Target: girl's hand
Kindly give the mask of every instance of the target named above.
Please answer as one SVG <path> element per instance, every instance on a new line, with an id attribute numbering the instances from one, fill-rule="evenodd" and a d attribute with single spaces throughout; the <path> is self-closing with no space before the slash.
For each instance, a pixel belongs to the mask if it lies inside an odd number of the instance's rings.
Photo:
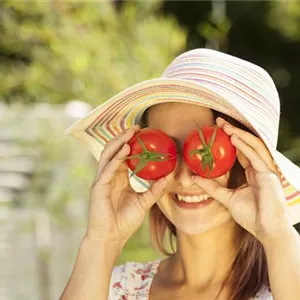
<path id="1" fill-rule="evenodd" d="M 232 143 L 237 149 L 237 159 L 245 170 L 247 183 L 235 190 L 229 189 L 219 185 L 215 180 L 203 178 L 199 176 L 194 177 L 195 182 L 216 200 L 223 204 L 230 212 L 235 221 L 252 234 L 259 240 L 263 242 L 268 239 L 273 239 L 283 231 L 292 226 L 288 218 L 288 214 L 285 202 L 285 198 L 279 177 L 280 175 L 268 150 L 261 139 L 252 134 L 241 129 L 233 126 L 223 119 L 219 117 L 216 124 L 223 129 L 231 138 Z"/>
<path id="2" fill-rule="evenodd" d="M 128 173 L 128 168 L 123 158 L 127 156 L 130 152 L 130 147 L 127 143 L 140 128 L 137 124 L 135 127 L 121 133 L 106 144 L 99 161 L 97 173 L 90 190 L 90 202 L 88 224 L 86 238 L 95 242 L 116 242 L 123 245 L 142 223 L 146 213 L 155 202 L 160 199 L 164 192 L 165 177 L 153 182 L 150 189 L 143 193 L 136 193 L 130 185 Z"/>

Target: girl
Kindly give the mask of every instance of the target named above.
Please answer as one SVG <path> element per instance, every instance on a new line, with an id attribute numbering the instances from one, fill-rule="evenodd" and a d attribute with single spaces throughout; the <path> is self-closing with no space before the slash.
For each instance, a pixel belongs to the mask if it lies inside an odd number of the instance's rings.
<path id="1" fill-rule="evenodd" d="M 72 275 L 61 297 L 62 300 L 73 299 L 148 299 L 152 300 L 163 299 L 241 300 L 256 299 L 297 300 L 300 294 L 300 238 L 293 225 L 300 221 L 300 169 L 276 150 L 278 135 L 280 104 L 276 88 L 271 78 L 265 70 L 249 62 L 221 52 L 207 49 L 195 49 L 179 55 L 167 68 L 161 78 L 145 81 L 128 88 L 94 110 L 87 116 L 74 124 L 67 132 L 83 141 L 99 162 L 97 174 L 91 188 L 90 206 L 87 232 L 81 244 Z M 237 150 L 237 160 L 229 172 L 215 179 L 208 179 L 195 175 L 184 162 L 182 152 L 185 139 L 190 132 L 198 127 L 213 126 L 221 127 Z M 147 181 L 134 176 L 130 180 L 125 162 L 121 158 L 131 153 L 128 141 L 144 127 L 156 128 L 165 132 L 175 140 L 178 154 L 176 167 L 170 174 L 155 181 Z M 148 210 L 150 214 L 151 235 L 153 244 L 168 257 L 146 263 L 128 262 L 121 266 L 113 267 L 127 241 L 143 222 Z M 164 248 L 163 241 L 166 232 L 170 233 L 172 249 L 170 253 Z M 200 203 L 189 204 L 190 196 L 198 196 L 193 200 Z M 172 242 L 175 236 L 175 248 Z"/>

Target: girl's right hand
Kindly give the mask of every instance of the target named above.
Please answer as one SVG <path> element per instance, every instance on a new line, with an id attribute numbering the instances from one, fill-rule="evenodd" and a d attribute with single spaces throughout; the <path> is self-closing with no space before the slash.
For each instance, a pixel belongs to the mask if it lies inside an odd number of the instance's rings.
<path id="1" fill-rule="evenodd" d="M 123 158 L 129 155 L 130 151 L 130 147 L 127 143 L 140 129 L 139 125 L 135 125 L 134 127 L 121 133 L 106 144 L 99 161 L 96 177 L 90 189 L 90 202 L 88 224 L 86 238 L 95 242 L 115 242 L 123 244 L 127 242 L 131 235 L 140 227 L 144 220 L 146 213 L 154 203 L 160 199 L 164 193 L 165 178 L 161 178 L 153 183 L 149 189 L 143 193 L 136 193 L 130 185 L 128 173 L 128 168 Z"/>

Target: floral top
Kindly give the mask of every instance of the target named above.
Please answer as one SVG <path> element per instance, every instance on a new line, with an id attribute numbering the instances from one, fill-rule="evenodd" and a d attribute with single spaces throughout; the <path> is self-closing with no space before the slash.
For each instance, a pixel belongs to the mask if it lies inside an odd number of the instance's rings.
<path id="1" fill-rule="evenodd" d="M 160 263 L 162 259 L 157 260 L 148 262 L 149 263 L 143 263 L 130 261 L 120 266 L 116 266 L 113 270 L 110 282 L 109 291 L 109 300 L 148 300 L 149 291 L 153 279 L 158 269 Z M 261 289 L 259 293 L 255 296 L 256 297 L 248 300 L 273 300 L 272 296 L 269 289 L 266 287 Z"/>

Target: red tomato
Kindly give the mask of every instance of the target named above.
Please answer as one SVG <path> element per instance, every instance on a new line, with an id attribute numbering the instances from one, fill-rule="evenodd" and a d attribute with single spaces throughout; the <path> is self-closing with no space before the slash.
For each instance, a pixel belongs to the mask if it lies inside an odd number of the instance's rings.
<path id="1" fill-rule="evenodd" d="M 130 139 L 128 143 L 131 147 L 131 151 L 126 159 L 127 166 L 134 172 L 131 176 L 135 175 L 143 179 L 150 180 L 155 180 L 165 176 L 172 172 L 175 168 L 177 159 L 175 142 L 165 133 L 157 129 L 143 128 L 134 136 Z"/>
<path id="2" fill-rule="evenodd" d="M 207 126 L 205 127 L 193 130 L 186 138 L 184 144 L 184 159 L 188 167 L 195 173 L 206 178 L 215 178 L 223 175 L 231 169 L 236 159 L 236 149 L 230 140 L 230 138 L 220 127 L 214 126 Z"/>

